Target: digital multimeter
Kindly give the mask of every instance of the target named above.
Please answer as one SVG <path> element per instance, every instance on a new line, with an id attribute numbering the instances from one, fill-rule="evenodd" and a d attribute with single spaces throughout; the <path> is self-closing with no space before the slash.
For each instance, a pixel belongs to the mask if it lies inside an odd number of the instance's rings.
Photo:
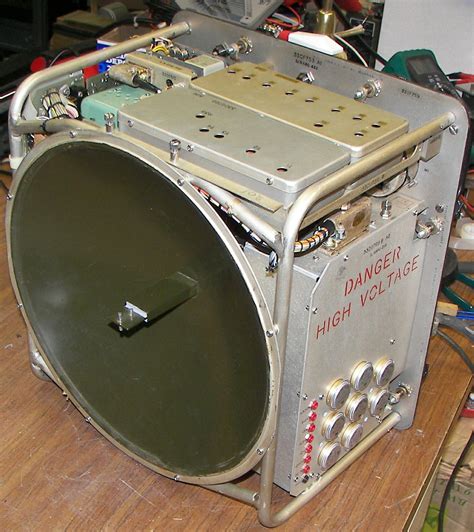
<path id="1" fill-rule="evenodd" d="M 415 49 L 417 50 L 402 51 L 394 54 L 383 69 L 383 72 L 391 73 L 428 88 L 458 97 L 458 96 L 453 86 L 440 67 L 433 52 L 427 49 Z"/>

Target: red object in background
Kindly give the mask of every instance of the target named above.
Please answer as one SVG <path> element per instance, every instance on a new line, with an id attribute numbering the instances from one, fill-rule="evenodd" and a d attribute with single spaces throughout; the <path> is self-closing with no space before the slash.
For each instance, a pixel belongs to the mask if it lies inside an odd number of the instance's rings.
<path id="1" fill-rule="evenodd" d="M 43 70 L 49 66 L 48 60 L 43 56 L 37 56 L 32 62 L 30 66 L 30 71 L 33 73 Z M 84 68 L 83 71 L 84 78 L 87 79 L 96 75 L 99 73 L 98 65 L 92 65 L 94 66 Z M 59 64 L 70 60 L 76 58 L 76 56 L 68 56 L 70 57 L 60 58 L 54 64 Z"/>
<path id="2" fill-rule="evenodd" d="M 346 11 L 354 12 L 358 12 L 362 10 L 363 8 L 359 0 L 336 0 L 336 2 L 340 8 Z"/>

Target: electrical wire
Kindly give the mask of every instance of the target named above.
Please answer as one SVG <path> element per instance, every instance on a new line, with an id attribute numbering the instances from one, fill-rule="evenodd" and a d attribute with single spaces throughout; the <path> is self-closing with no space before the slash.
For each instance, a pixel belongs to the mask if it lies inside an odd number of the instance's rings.
<path id="1" fill-rule="evenodd" d="M 288 10 L 295 15 L 296 19 L 298 22 L 298 24 L 301 24 L 302 22 L 301 16 L 296 9 L 291 6 L 287 5 L 286 8 Z"/>
<path id="2" fill-rule="evenodd" d="M 68 52 L 74 54 L 74 53 L 71 49 L 67 48 L 66 48 L 62 50 L 52 59 L 53 60 L 49 63 L 48 68 L 51 67 L 52 67 L 61 56 Z"/>
<path id="3" fill-rule="evenodd" d="M 270 23 L 276 24 L 283 27 L 294 30 L 298 29 L 302 24 L 302 20 L 301 16 L 296 9 L 291 6 L 285 6 L 285 8 L 293 14 L 296 18 L 296 20 L 286 16 L 279 13 L 275 13 L 270 17 L 265 20 Z M 280 19 L 284 17 L 284 20 Z"/>
<path id="4" fill-rule="evenodd" d="M 368 44 L 366 42 L 360 35 L 355 36 L 355 38 L 362 47 L 372 56 L 385 66 L 389 62 L 384 58 L 375 50 Z M 348 30 L 353 27 L 349 20 L 343 12 L 341 8 L 334 2 L 333 8 L 336 14 L 341 20 Z"/>
<path id="5" fill-rule="evenodd" d="M 471 432 L 471 435 L 464 449 L 454 467 L 450 477 L 446 485 L 445 489 L 440 506 L 438 517 L 438 532 L 444 532 L 444 522 L 445 512 L 449 496 L 457 474 L 461 468 L 466 457 L 473 443 L 474 439 L 474 433 Z"/>
<path id="6" fill-rule="evenodd" d="M 459 198 L 462 203 L 466 208 L 466 209 L 472 213 L 474 213 L 474 206 L 470 204 L 470 203 L 464 195 L 460 195 Z"/>
<path id="7" fill-rule="evenodd" d="M 468 367 L 472 374 L 474 374 L 474 365 L 466 353 L 458 343 L 453 340 L 450 336 L 438 329 L 437 333 L 445 342 L 449 344 L 452 349 L 458 354 Z"/>
<path id="8" fill-rule="evenodd" d="M 343 46 L 344 46 L 353 52 L 353 53 L 365 67 L 368 67 L 368 64 L 361 54 L 346 40 L 334 33 L 333 38 L 334 38 L 340 42 L 341 42 Z"/>

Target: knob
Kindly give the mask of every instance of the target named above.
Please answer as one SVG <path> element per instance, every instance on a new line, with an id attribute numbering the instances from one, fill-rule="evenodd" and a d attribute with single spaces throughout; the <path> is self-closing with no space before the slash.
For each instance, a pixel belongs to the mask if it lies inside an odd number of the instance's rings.
<path id="1" fill-rule="evenodd" d="M 348 381 L 341 379 L 337 379 L 331 386 L 327 394 L 327 403 L 329 407 L 336 410 L 341 408 L 344 404 L 349 396 L 350 392 L 350 385 Z"/>
<path id="2" fill-rule="evenodd" d="M 321 467 L 325 469 L 332 467 L 337 461 L 340 455 L 342 449 L 340 444 L 336 442 L 327 442 L 323 447 L 318 457 L 318 462 Z"/>
<path id="3" fill-rule="evenodd" d="M 365 414 L 368 404 L 368 400 L 366 394 L 356 393 L 350 400 L 346 408 L 346 414 L 350 421 L 358 421 Z"/>
<path id="4" fill-rule="evenodd" d="M 363 434 L 363 428 L 362 424 L 358 423 L 350 423 L 344 430 L 341 436 L 341 442 L 344 448 L 348 450 L 351 449 L 357 445 L 361 439 Z"/>
<path id="5" fill-rule="evenodd" d="M 337 438 L 343 428 L 345 423 L 345 419 L 344 415 L 340 412 L 332 412 L 326 416 L 323 422 L 322 429 L 322 434 L 325 439 L 331 441 Z"/>
<path id="6" fill-rule="evenodd" d="M 376 389 L 370 394 L 369 401 L 369 407 L 371 416 L 376 416 L 380 415 L 387 405 L 389 400 L 390 394 L 386 389 Z"/>
<path id="7" fill-rule="evenodd" d="M 364 390 L 369 384 L 372 379 L 373 375 L 373 365 L 369 362 L 365 361 L 358 364 L 353 371 L 351 377 L 351 383 L 354 389 L 358 391 Z"/>
<path id="8" fill-rule="evenodd" d="M 374 370 L 376 384 L 379 386 L 383 386 L 387 385 L 390 381 L 393 375 L 395 367 L 394 360 L 387 358 L 383 358 L 376 362 Z"/>

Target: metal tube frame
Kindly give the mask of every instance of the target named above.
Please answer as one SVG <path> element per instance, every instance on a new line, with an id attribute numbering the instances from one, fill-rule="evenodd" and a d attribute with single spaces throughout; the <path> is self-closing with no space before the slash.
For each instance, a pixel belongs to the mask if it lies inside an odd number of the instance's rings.
<path id="1" fill-rule="evenodd" d="M 191 31 L 190 25 L 184 21 L 165 28 L 129 40 L 111 47 L 102 49 L 54 66 L 31 75 L 20 84 L 11 103 L 9 111 L 9 126 L 10 154 L 11 165 L 13 169 L 17 168 L 27 151 L 25 135 L 20 128 L 23 119 L 22 115 L 24 106 L 30 93 L 41 84 L 49 81 L 53 82 L 62 76 L 81 70 L 86 67 L 95 65 L 108 59 L 134 51 L 151 43 L 152 39 L 167 38 L 172 39 L 187 33 Z"/>
<path id="2" fill-rule="evenodd" d="M 233 195 L 217 186 L 194 176 L 188 177 L 191 183 L 206 190 L 275 249 L 279 256 L 273 319 L 278 341 L 281 367 L 284 368 L 294 261 L 294 244 L 303 221 L 310 210 L 321 200 L 332 193 L 354 182 L 446 129 L 455 122 L 454 113 L 447 113 L 400 137 L 354 164 L 347 166 L 306 189 L 297 199 L 290 209 L 281 233 L 251 211 Z M 248 504 L 257 509 L 260 522 L 266 527 L 274 527 L 283 523 L 308 502 L 357 459 L 387 432 L 397 425 L 402 418 L 398 412 L 392 412 L 367 436 L 314 484 L 276 512 L 272 509 L 272 493 L 274 477 L 279 408 L 277 403 L 276 413 L 277 419 L 275 435 L 261 462 L 260 490 L 255 492 L 232 483 L 204 485 L 205 488 Z M 43 127 L 40 122 L 23 120 L 21 114 L 28 95 L 39 84 L 62 76 L 112 57 L 134 50 L 149 43 L 152 38 L 172 38 L 191 31 L 189 24 L 183 22 L 109 48 L 76 59 L 30 76 L 20 85 L 10 107 L 10 140 L 13 157 L 21 160 L 26 152 L 24 137 L 25 133 L 43 130 L 47 123 L 50 131 L 79 128 L 81 124 L 73 120 L 65 120 L 60 124 L 49 120 Z M 382 172 L 379 177 L 381 181 L 391 176 Z M 354 189 L 364 193 L 363 183 Z M 277 386 L 281 387 L 282 380 L 281 375 Z M 374 185 L 373 179 L 369 182 Z"/>

